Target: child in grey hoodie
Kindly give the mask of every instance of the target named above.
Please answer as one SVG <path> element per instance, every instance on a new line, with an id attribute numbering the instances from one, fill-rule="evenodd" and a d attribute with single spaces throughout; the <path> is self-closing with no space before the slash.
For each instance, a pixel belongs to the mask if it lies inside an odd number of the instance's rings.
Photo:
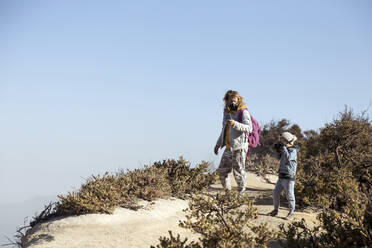
<path id="1" fill-rule="evenodd" d="M 290 219 L 294 217 L 295 203 L 294 186 L 296 177 L 297 161 L 297 155 L 299 148 L 293 145 L 297 138 L 297 137 L 289 132 L 283 132 L 280 137 L 281 142 L 274 145 L 274 147 L 278 154 L 280 161 L 280 166 L 278 171 L 279 177 L 273 192 L 273 196 L 274 210 L 269 213 L 269 215 L 274 216 L 278 215 L 278 210 L 280 202 L 280 196 L 282 191 L 284 190 L 289 204 L 289 212 L 286 219 Z"/>

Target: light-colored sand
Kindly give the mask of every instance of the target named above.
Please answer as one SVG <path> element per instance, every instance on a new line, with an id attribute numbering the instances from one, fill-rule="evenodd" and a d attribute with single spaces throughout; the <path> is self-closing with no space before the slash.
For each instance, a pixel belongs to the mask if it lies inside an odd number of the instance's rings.
<path id="1" fill-rule="evenodd" d="M 185 229 L 178 227 L 179 220 L 183 220 L 185 215 L 182 210 L 187 208 L 187 202 L 179 199 L 173 199 L 165 200 L 161 199 L 152 204 L 144 203 L 147 209 L 141 209 L 137 211 L 121 208 L 117 208 L 112 215 L 102 214 L 92 214 L 73 217 L 69 217 L 35 226 L 34 230 L 30 230 L 30 234 L 27 238 L 27 242 L 26 247 L 39 248 L 56 247 L 77 247 L 75 248 L 94 247 L 149 247 L 158 243 L 160 236 L 168 236 L 168 230 L 174 230 L 175 233 L 179 233 L 184 237 L 195 236 Z"/>
<path id="2" fill-rule="evenodd" d="M 118 207 L 112 215 L 102 214 L 92 214 L 80 216 L 63 218 L 38 225 L 28 231 L 28 234 L 25 240 L 25 247 L 36 248 L 99 248 L 113 247 L 117 248 L 148 247 L 158 244 L 160 236 L 168 236 L 168 230 L 172 230 L 174 234 L 180 233 L 181 237 L 186 237 L 190 240 L 195 240 L 199 237 L 189 231 L 178 226 L 179 220 L 185 220 L 185 214 L 182 210 L 187 208 L 187 202 L 179 199 L 171 199 L 167 200 L 161 199 L 152 204 L 145 202 L 141 202 L 146 208 L 135 211 Z M 271 197 L 274 184 L 267 183 L 262 179 L 251 173 L 247 173 L 247 192 L 252 198 L 256 198 L 256 206 L 259 214 L 258 223 L 267 222 L 271 228 L 277 228 L 280 223 L 288 224 L 290 222 L 281 218 L 287 215 L 286 203 L 280 204 L 285 206 L 280 208 L 279 217 L 273 217 L 265 215 L 272 210 L 272 201 Z M 316 213 L 296 212 L 296 220 L 303 218 L 311 225 L 316 223 Z M 217 191 L 222 189 L 221 185 L 216 184 L 212 186 L 212 191 Z M 274 176 L 270 178 L 274 183 L 276 179 Z M 276 243 L 271 247 L 279 247 Z M 231 184 L 236 185 L 233 179 Z"/>

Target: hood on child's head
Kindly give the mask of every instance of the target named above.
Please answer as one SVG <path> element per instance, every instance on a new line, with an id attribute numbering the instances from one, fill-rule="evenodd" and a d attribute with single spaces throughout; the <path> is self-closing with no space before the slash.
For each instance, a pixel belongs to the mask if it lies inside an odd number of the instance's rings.
<path id="1" fill-rule="evenodd" d="M 297 140 L 297 137 L 289 132 L 282 132 L 280 136 L 286 140 L 289 144 L 293 146 L 295 141 Z"/>

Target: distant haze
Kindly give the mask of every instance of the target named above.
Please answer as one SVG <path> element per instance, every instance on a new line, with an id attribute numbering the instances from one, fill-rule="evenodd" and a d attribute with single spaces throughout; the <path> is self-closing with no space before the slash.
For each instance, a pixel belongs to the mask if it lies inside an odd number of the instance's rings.
<path id="1" fill-rule="evenodd" d="M 29 223 L 36 214 L 40 214 L 43 209 L 44 211 L 44 206 L 48 205 L 49 203 L 57 201 L 57 196 L 46 196 L 44 197 L 38 197 L 20 202 L 15 203 L 11 203 L 3 205 L 0 205 L 0 245 L 9 243 L 7 237 L 13 240 L 16 233 L 16 229 L 25 225 L 28 225 Z"/>

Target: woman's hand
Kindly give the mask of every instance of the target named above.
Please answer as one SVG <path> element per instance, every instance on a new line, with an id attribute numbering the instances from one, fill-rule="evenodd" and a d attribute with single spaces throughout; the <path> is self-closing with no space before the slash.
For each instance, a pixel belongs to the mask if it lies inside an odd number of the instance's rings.
<path id="1" fill-rule="evenodd" d="M 228 120 L 227 123 L 228 125 L 233 126 L 235 122 L 234 120 Z"/>
<path id="2" fill-rule="evenodd" d="M 219 147 L 217 144 L 214 149 L 214 153 L 217 155 L 218 155 L 218 151 Z"/>

